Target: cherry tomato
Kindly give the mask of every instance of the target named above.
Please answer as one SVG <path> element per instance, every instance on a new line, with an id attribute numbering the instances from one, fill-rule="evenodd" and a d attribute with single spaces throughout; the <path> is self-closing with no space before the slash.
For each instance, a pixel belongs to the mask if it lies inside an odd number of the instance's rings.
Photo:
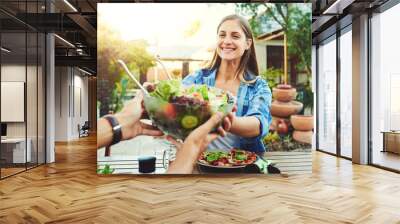
<path id="1" fill-rule="evenodd" d="M 167 118 L 174 119 L 176 118 L 176 112 L 174 106 L 172 104 L 168 103 L 164 108 L 164 113 Z"/>

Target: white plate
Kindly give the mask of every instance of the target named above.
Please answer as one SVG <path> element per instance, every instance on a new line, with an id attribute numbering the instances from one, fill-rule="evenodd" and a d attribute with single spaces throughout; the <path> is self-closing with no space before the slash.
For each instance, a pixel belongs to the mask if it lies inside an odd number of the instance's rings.
<path id="1" fill-rule="evenodd" d="M 200 165 L 213 168 L 226 169 L 224 168 L 229 169 L 234 169 L 243 168 L 248 165 L 250 164 L 235 166 L 218 166 L 210 165 L 200 161 L 199 159 L 198 161 L 196 162 Z"/>

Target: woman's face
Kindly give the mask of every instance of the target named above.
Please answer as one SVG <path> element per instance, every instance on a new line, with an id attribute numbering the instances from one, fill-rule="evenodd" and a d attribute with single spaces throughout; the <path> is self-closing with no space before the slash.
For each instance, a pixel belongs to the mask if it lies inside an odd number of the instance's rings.
<path id="1" fill-rule="evenodd" d="M 223 60 L 233 60 L 240 59 L 243 54 L 245 50 L 249 49 L 251 45 L 251 39 L 247 39 L 244 32 L 241 27 L 238 21 L 234 20 L 228 20 L 223 22 L 219 28 L 218 33 L 217 49 L 217 53 L 221 58 Z"/>

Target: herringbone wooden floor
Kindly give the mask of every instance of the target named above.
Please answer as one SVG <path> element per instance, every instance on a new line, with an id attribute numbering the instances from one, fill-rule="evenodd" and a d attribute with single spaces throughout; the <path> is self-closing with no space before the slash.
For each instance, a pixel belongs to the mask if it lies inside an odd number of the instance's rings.
<path id="1" fill-rule="evenodd" d="M 174 176 L 160 177 L 126 176 L 101 177 L 96 175 L 96 151 L 94 138 L 86 138 L 80 141 L 57 145 L 56 163 L 40 167 L 7 179 L 0 181 L 0 223 L 172 223 L 381 223 L 400 223 L 400 175 L 375 168 L 366 166 L 353 165 L 348 161 L 320 153 L 314 153 L 313 174 L 286 177 L 276 176 L 251 176 L 247 175 L 233 176 Z"/>

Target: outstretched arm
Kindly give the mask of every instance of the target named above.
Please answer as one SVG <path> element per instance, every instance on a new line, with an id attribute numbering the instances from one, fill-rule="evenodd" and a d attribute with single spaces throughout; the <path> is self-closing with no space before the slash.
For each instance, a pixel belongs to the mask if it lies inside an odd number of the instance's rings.
<path id="1" fill-rule="evenodd" d="M 247 116 L 249 117 L 236 117 L 232 119 L 232 126 L 230 130 L 230 132 L 236 135 L 244 137 L 255 137 L 259 135 L 260 135 L 260 122 L 257 118 L 252 116 Z"/>
<path id="2" fill-rule="evenodd" d="M 270 108 L 272 99 L 272 95 L 270 90 L 265 80 L 257 80 L 256 89 L 256 93 L 252 96 L 250 100 L 248 109 L 246 113 L 241 117 L 235 117 L 233 113 L 229 115 L 231 123 L 229 124 L 231 127 L 229 131 L 234 134 L 244 137 L 248 138 L 265 136 L 268 132 L 270 123 L 271 123 L 272 119 L 270 112 Z M 226 126 L 227 121 L 224 121 Z"/>

